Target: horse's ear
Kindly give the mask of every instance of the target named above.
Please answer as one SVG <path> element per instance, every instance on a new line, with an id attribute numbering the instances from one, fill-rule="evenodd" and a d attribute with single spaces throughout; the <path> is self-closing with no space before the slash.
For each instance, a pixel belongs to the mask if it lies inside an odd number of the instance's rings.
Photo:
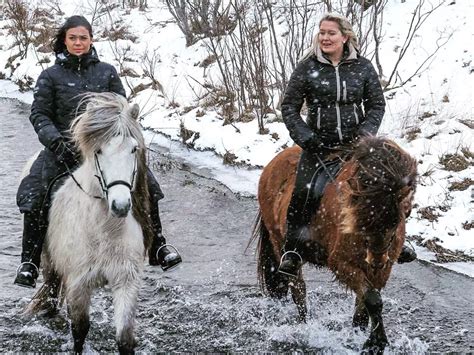
<path id="1" fill-rule="evenodd" d="M 135 120 L 137 120 L 139 116 L 139 110 L 140 112 L 139 105 L 137 104 L 133 104 L 129 110 L 131 117 Z"/>

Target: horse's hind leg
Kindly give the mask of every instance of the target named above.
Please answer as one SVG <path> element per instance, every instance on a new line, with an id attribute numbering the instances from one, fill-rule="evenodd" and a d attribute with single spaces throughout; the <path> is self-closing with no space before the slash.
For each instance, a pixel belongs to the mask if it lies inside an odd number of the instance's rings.
<path id="1" fill-rule="evenodd" d="M 115 313 L 116 335 L 116 339 L 120 355 L 121 354 L 134 354 L 134 349 L 136 344 L 134 334 L 135 317 L 138 297 L 138 280 L 135 280 L 118 285 L 113 288 L 114 305 Z"/>
<path id="2" fill-rule="evenodd" d="M 382 316 L 383 302 L 379 291 L 374 289 L 369 289 L 365 292 L 363 301 L 368 312 L 371 320 L 371 330 L 369 338 L 365 343 L 363 348 L 365 352 L 372 354 L 382 354 L 388 342 L 385 331 Z"/>
<path id="3" fill-rule="evenodd" d="M 299 315 L 299 321 L 306 322 L 307 311 L 306 298 L 306 285 L 303 279 L 301 270 L 298 278 L 294 280 L 289 283 L 293 300 L 296 304 Z"/>
<path id="4" fill-rule="evenodd" d="M 364 302 L 363 297 L 358 294 L 356 297 L 355 305 L 355 309 L 353 317 L 353 327 L 358 327 L 363 330 L 367 329 L 368 324 L 369 320 L 369 314 L 366 307 Z"/>
<path id="5" fill-rule="evenodd" d="M 74 344 L 74 353 L 82 353 L 84 343 L 90 326 L 89 317 L 89 313 L 91 294 L 92 291 L 87 287 L 73 290 L 68 290 L 67 296 L 68 306 L 68 313 L 71 320 L 71 325 Z"/>

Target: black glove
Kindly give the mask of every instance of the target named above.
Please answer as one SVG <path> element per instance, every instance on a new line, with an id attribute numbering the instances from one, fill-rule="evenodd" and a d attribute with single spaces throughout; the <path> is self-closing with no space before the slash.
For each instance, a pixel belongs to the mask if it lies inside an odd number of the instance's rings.
<path id="1" fill-rule="evenodd" d="M 303 149 L 304 149 L 311 152 L 316 152 L 320 151 L 320 150 L 323 145 L 319 139 L 316 135 L 316 134 L 313 133 L 305 139 L 303 145 Z"/>
<path id="2" fill-rule="evenodd" d="M 61 163 L 67 165 L 67 167 L 71 168 L 79 164 L 79 155 L 76 151 L 74 147 L 71 143 L 67 142 L 62 138 L 57 140 L 52 143 L 50 148 L 56 155 L 57 160 Z"/>

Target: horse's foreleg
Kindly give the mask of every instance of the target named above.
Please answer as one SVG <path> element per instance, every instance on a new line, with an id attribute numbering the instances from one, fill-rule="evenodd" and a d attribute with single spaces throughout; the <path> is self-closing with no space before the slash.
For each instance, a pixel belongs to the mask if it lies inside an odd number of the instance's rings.
<path id="1" fill-rule="evenodd" d="M 363 347 L 364 351 L 368 352 L 371 354 L 382 354 L 388 342 L 385 331 L 382 316 L 383 302 L 379 291 L 375 289 L 369 289 L 365 292 L 364 296 L 363 301 L 371 320 L 371 330 L 369 338 L 365 343 Z"/>
<path id="2" fill-rule="evenodd" d="M 74 353 L 82 353 L 84 342 L 90 327 L 89 316 L 89 310 L 92 290 L 86 287 L 83 287 L 71 290 L 68 289 L 67 293 L 68 311 L 71 322 L 72 333 L 74 342 Z"/>
<path id="3" fill-rule="evenodd" d="M 128 282 L 116 285 L 113 289 L 115 315 L 116 333 L 116 339 L 120 355 L 121 354 L 133 354 L 135 345 L 136 345 L 134 334 L 135 317 L 138 297 L 138 279 L 133 282 Z"/>
<path id="4" fill-rule="evenodd" d="M 299 315 L 299 322 L 306 322 L 307 311 L 306 298 L 306 285 L 303 279 L 301 270 L 298 278 L 294 280 L 289 283 L 293 300 L 296 304 Z"/>
<path id="5" fill-rule="evenodd" d="M 363 297 L 358 294 L 356 297 L 355 305 L 355 309 L 353 317 L 353 327 L 358 327 L 363 330 L 367 328 L 369 321 L 369 314 L 366 307 L 364 302 Z"/>

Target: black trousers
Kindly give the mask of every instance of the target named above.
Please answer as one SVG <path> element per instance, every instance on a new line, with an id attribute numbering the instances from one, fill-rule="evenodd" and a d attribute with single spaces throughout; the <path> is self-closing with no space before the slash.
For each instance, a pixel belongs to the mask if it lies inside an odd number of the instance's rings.
<path id="1" fill-rule="evenodd" d="M 305 151 L 302 152 L 297 169 L 295 185 L 287 212 L 287 230 L 285 242 L 284 251 L 296 251 L 302 256 L 309 245 L 303 245 L 309 236 L 304 233 L 308 231 L 305 227 L 309 226 L 312 218 L 318 209 L 321 198 L 325 187 L 328 182 L 337 172 L 337 164 L 325 162 L 330 151 L 326 150 L 322 150 L 317 153 L 312 153 Z"/>
<path id="2" fill-rule="evenodd" d="M 17 204 L 20 210 L 24 215 L 24 223 L 22 245 L 21 262 L 32 262 L 39 268 L 40 264 L 42 248 L 48 225 L 48 215 L 50 204 L 49 196 L 52 189 L 57 189 L 63 180 L 58 180 L 52 187 L 51 185 L 56 178 L 67 171 L 66 166 L 56 160 L 54 153 L 45 149 L 40 154 L 32 165 L 29 173 L 21 182 L 17 194 Z M 161 235 L 162 227 L 159 212 L 158 202 L 164 197 L 164 195 L 159 184 L 151 170 L 147 168 L 147 178 L 150 195 L 151 217 L 156 241 L 153 242 L 160 246 L 166 243 L 165 238 Z"/>

